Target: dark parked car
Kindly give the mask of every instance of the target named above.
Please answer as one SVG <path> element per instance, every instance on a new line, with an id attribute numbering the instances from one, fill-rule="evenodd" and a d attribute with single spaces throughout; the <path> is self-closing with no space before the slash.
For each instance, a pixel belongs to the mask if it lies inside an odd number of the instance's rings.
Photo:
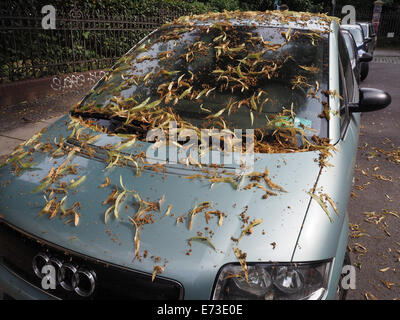
<path id="1" fill-rule="evenodd" d="M 371 39 L 366 41 L 370 41 L 367 44 L 367 52 L 373 55 L 374 49 L 375 51 L 377 41 L 377 37 L 375 31 L 371 22 L 359 22 L 358 25 L 360 25 L 362 28 L 364 35 L 365 39 Z"/>
<path id="2" fill-rule="evenodd" d="M 347 30 L 342 29 L 341 32 L 345 41 L 351 63 L 351 65 L 357 81 L 359 84 L 360 80 L 361 68 L 361 64 L 365 64 L 371 61 L 372 59 L 372 55 L 368 53 L 361 49 L 362 50 L 357 50 L 357 46 L 353 37 L 351 33 Z"/>
<path id="3" fill-rule="evenodd" d="M 366 39 L 363 32 L 362 28 L 359 24 L 353 25 L 346 24 L 341 26 L 342 29 L 347 30 L 351 33 L 355 41 L 357 46 L 358 54 L 361 55 L 368 50 L 367 45 L 367 44 L 370 40 Z M 369 66 L 367 62 L 361 62 L 360 66 L 361 68 L 360 76 L 360 80 L 363 81 L 367 77 L 369 70 Z"/>

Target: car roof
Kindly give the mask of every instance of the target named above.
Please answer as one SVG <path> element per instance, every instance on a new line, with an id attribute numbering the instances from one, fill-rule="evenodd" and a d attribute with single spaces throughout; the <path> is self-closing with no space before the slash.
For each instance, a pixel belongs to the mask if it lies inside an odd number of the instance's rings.
<path id="1" fill-rule="evenodd" d="M 341 28 L 348 29 L 358 29 L 362 30 L 362 27 L 358 24 L 343 24 L 342 23 Z"/>
<path id="2" fill-rule="evenodd" d="M 341 25 L 341 29 L 348 30 L 360 30 L 363 38 L 365 39 L 366 36 L 363 29 L 362 28 L 360 24 L 343 24 L 345 25 Z"/>
<path id="3" fill-rule="evenodd" d="M 222 24 L 226 23 L 232 25 L 246 25 L 259 27 L 260 26 L 289 28 L 327 32 L 331 30 L 331 24 L 335 23 L 339 24 L 340 19 L 323 14 L 317 14 L 306 12 L 282 11 L 276 10 L 270 11 L 268 10 L 263 12 L 259 11 L 250 11 L 242 12 L 238 11 L 218 13 L 210 13 L 198 15 L 194 15 L 181 17 L 165 25 L 168 25 L 210 25 L 214 23 L 218 23 Z"/>

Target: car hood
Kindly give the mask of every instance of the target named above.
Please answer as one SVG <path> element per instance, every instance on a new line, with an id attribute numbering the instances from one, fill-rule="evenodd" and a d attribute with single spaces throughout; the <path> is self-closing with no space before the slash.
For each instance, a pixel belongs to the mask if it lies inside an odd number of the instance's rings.
<path id="1" fill-rule="evenodd" d="M 26 232 L 65 248 L 107 262 L 150 273 L 157 264 L 165 267 L 161 276 L 177 280 L 185 284 L 185 298 L 201 297 L 208 299 L 216 274 L 221 266 L 230 262 L 237 262 L 233 249 L 236 245 L 247 254 L 247 262 L 268 261 L 291 261 L 311 197 L 306 193 L 314 186 L 319 175 L 318 152 L 307 152 L 287 154 L 256 154 L 254 171 L 264 172 L 267 166 L 272 181 L 284 188 L 286 192 L 274 190 L 278 195 L 263 198 L 264 191 L 258 188 L 244 189 L 250 182 L 246 182 L 237 190 L 229 183 L 215 183 L 212 187 L 208 179 L 197 179 L 192 176 L 198 173 L 183 165 L 168 166 L 165 172 L 152 168 L 145 170 L 138 176 L 134 168 L 116 166 L 106 169 L 107 163 L 100 159 L 92 158 L 76 153 L 69 162 L 77 165 L 77 173 L 60 178 L 66 182 L 85 176 L 85 180 L 76 187 L 68 191 L 64 206 L 68 207 L 77 202 L 81 203 L 79 225 L 75 226 L 58 216 L 50 220 L 48 214 L 37 216 L 46 203 L 42 192 L 31 193 L 53 167 L 61 164 L 67 156 L 52 159 L 50 153 L 34 152 L 32 156 L 35 164 L 31 170 L 24 170 L 18 177 L 10 171 L 10 164 L 0 169 L 0 214 L 2 219 Z M 119 189 L 122 193 L 121 178 L 125 189 L 133 190 L 145 201 L 158 203 L 162 198 L 160 211 L 151 213 L 154 221 L 139 228 L 141 259 L 134 259 L 135 243 L 135 228 L 129 219 L 138 210 L 133 193 L 129 193 L 119 207 L 119 219 L 115 218 L 112 209 L 106 224 L 104 220 L 105 211 L 111 206 L 102 204 L 114 189 Z M 51 126 L 39 139 L 43 143 L 53 140 L 60 135 L 65 138 L 72 133 L 66 129 L 67 116 Z M 206 209 L 194 216 L 189 230 L 190 212 L 203 201 L 211 202 L 209 210 L 224 212 L 223 225 L 219 225 L 219 216 L 211 214 L 208 223 L 205 218 Z M 239 243 L 232 240 L 241 236 L 243 225 L 247 225 L 254 219 L 262 219 L 262 223 L 254 227 L 250 235 L 244 235 Z M 121 137 L 102 135 L 93 145 L 115 144 Z M 132 147 L 123 151 L 128 154 L 141 152 L 148 147 L 148 143 L 138 142 Z M 197 236 L 209 237 L 212 244 L 194 239 L 189 246 L 188 239 Z M 84 128 L 81 133 L 90 132 L 94 135 L 100 133 Z M 98 187 L 105 183 L 107 177 L 111 184 L 102 188 Z M 250 218 L 243 224 L 241 213 Z M 182 216 L 182 222 L 177 222 L 178 216 Z M 166 216 L 169 206 L 173 207 Z"/>

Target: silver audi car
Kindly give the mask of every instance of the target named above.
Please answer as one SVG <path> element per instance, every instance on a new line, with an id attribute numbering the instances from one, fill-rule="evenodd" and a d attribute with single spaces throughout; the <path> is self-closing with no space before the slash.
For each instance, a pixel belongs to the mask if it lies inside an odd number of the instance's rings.
<path id="1" fill-rule="evenodd" d="M 19 146 L 0 167 L 0 297 L 8 299 L 127 299 L 303 300 L 344 298 L 346 286 L 340 282 L 343 265 L 347 264 L 348 218 L 347 206 L 351 189 L 360 125 L 360 114 L 386 107 L 392 99 L 386 92 L 369 88 L 359 88 L 337 19 L 320 14 L 280 11 L 260 12 L 226 12 L 182 17 L 157 29 L 132 48 L 67 115 Z"/>

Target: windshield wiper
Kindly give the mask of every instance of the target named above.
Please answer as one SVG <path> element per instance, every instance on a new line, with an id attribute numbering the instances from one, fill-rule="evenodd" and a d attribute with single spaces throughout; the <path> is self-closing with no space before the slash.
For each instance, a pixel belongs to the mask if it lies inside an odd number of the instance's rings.
<path id="1" fill-rule="evenodd" d="M 75 112 L 71 112 L 71 115 L 74 116 L 81 117 L 86 120 L 93 120 L 96 124 L 105 128 L 109 131 L 115 133 L 132 134 L 132 133 L 141 135 L 145 136 L 148 131 L 149 124 L 141 121 L 135 120 L 131 120 L 130 124 L 125 124 L 126 120 L 125 118 L 117 116 L 109 116 L 105 114 L 99 113 Z"/>

